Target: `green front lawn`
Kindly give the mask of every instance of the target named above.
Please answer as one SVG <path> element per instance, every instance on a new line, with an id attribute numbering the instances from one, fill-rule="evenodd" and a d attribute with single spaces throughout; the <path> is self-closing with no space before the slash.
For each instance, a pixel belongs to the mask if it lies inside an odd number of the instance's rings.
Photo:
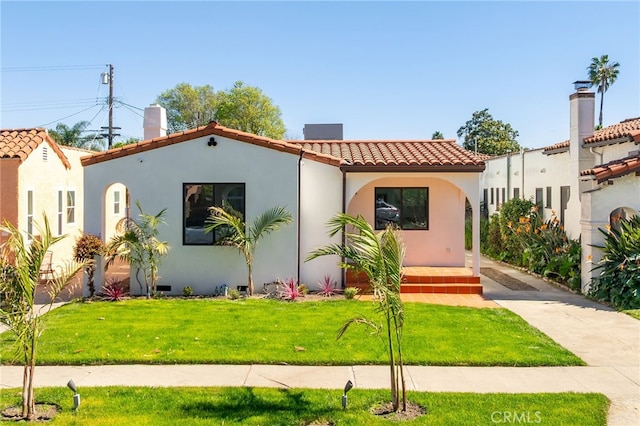
<path id="1" fill-rule="evenodd" d="M 640 309 L 636 309 L 634 310 L 625 310 L 621 312 L 623 312 L 639 320 L 640 320 Z"/>
<path id="2" fill-rule="evenodd" d="M 93 425 L 202 425 L 206 424 L 227 425 L 386 425 L 393 423 L 370 413 L 371 406 L 389 401 L 389 391 L 353 389 L 348 395 L 348 409 L 344 412 L 341 407 L 341 390 L 277 389 L 255 388 L 143 388 L 108 387 L 104 388 L 80 388 L 81 404 L 77 414 L 73 413 L 71 392 L 65 388 L 45 388 L 36 390 L 37 401 L 57 404 L 61 411 L 51 424 L 60 425 L 88 424 Z M 400 423 L 410 425 L 481 425 L 502 424 L 605 425 L 609 401 L 601 394 L 555 393 L 527 394 L 490 394 L 409 392 L 408 400 L 427 408 L 427 414 L 412 421 Z M 0 389 L 1 408 L 20 403 L 20 390 Z"/>
<path id="3" fill-rule="evenodd" d="M 341 300 L 318 302 L 290 303 L 272 300 L 250 299 L 236 301 L 209 299 L 169 299 L 155 300 L 134 299 L 121 302 L 72 303 L 52 311 L 47 317 L 47 328 L 39 340 L 37 364 L 66 364 L 70 365 L 146 363 L 278 364 L 325 365 L 386 364 L 385 346 L 365 328 L 353 328 L 341 340 L 335 340 L 339 326 L 351 317 L 363 314 L 373 316 L 373 305 L 369 302 Z M 406 323 L 403 343 L 406 363 L 418 365 L 533 366 L 583 365 L 582 361 L 510 311 L 503 309 L 481 309 L 412 303 L 406 303 Z M 0 351 L 3 355 L 2 363 L 12 362 L 7 356 L 13 337 L 9 332 L 0 335 Z"/>

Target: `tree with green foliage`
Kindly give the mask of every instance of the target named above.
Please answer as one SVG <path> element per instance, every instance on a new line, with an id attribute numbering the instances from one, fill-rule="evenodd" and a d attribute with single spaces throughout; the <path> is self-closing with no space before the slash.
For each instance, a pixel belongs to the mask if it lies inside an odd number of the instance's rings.
<path id="1" fill-rule="evenodd" d="M 249 295 L 253 295 L 254 291 L 253 270 L 253 264 L 256 246 L 263 236 L 267 235 L 293 222 L 293 216 L 282 207 L 275 207 L 268 210 L 257 217 L 248 228 L 244 221 L 241 213 L 234 210 L 228 205 L 221 207 L 214 206 L 210 208 L 211 213 L 205 226 L 205 232 L 212 232 L 217 228 L 223 228 L 222 235 L 217 244 L 235 247 L 243 256 L 248 269 L 248 287 Z"/>
<path id="2" fill-rule="evenodd" d="M 167 110 L 167 121 L 168 129 L 171 133 L 185 130 L 205 125 L 214 120 L 225 126 L 238 130 L 275 139 L 282 139 L 286 131 L 279 107 L 273 104 L 271 99 L 264 94 L 260 88 L 246 85 L 241 81 L 237 81 L 230 90 L 215 92 L 212 86 L 208 85 L 194 87 L 186 83 L 179 84 L 173 89 L 165 91 L 155 101 Z"/>
<path id="3" fill-rule="evenodd" d="M 67 146 L 96 151 L 101 151 L 103 147 L 102 139 L 95 136 L 82 135 L 87 132 L 87 129 L 90 123 L 87 121 L 80 121 L 70 127 L 63 123 L 58 123 L 55 129 L 50 129 L 47 131 L 57 144 Z"/>
<path id="4" fill-rule="evenodd" d="M 141 141 L 141 138 L 131 137 L 127 139 L 126 140 L 115 143 L 112 145 L 112 149 L 115 148 L 120 148 L 128 145 L 137 143 Z"/>
<path id="5" fill-rule="evenodd" d="M 143 274 L 147 299 L 156 294 L 156 286 L 159 279 L 158 272 L 163 257 L 167 255 L 170 248 L 167 242 L 159 239 L 159 226 L 164 223 L 164 216 L 167 209 L 162 209 L 158 214 L 152 215 L 144 212 L 139 201 L 136 199 L 136 205 L 140 213 L 138 220 L 128 217 L 122 218 L 116 225 L 117 234 L 107 243 L 105 250 L 106 254 L 106 268 L 110 266 L 117 257 L 130 264 L 130 266 L 136 269 L 136 278 L 142 293 L 143 289 L 139 276 L 141 270 Z"/>
<path id="6" fill-rule="evenodd" d="M 597 91 L 601 96 L 600 102 L 599 123 L 598 128 L 602 128 L 603 122 L 603 102 L 604 94 L 616 80 L 618 76 L 620 64 L 617 62 L 609 62 L 608 55 L 601 55 L 601 58 L 593 57 L 591 62 L 587 69 L 592 86 L 597 86 Z"/>
<path id="7" fill-rule="evenodd" d="M 351 268 L 358 272 L 364 272 L 368 278 L 377 312 L 382 316 L 383 324 L 362 316 L 350 319 L 341 327 L 338 334 L 338 339 L 354 324 L 361 324 L 373 329 L 377 335 L 383 337 L 389 358 L 391 395 L 393 411 L 406 411 L 406 390 L 403 364 L 402 337 L 405 320 L 403 304 L 400 297 L 400 288 L 402 280 L 402 267 L 405 251 L 400 232 L 397 228 L 390 226 L 376 234 L 371 225 L 361 216 L 354 217 L 347 214 L 338 214 L 329 221 L 329 234 L 332 238 L 343 231 L 347 244 L 331 244 L 314 251 L 307 257 L 307 261 L 326 255 L 336 255 L 346 260 L 339 265 L 345 269 Z"/>
<path id="8" fill-rule="evenodd" d="M 156 100 L 156 102 L 165 108 L 167 113 L 167 128 L 169 133 L 174 133 L 206 125 L 210 122 L 216 119 L 216 113 L 218 105 L 218 99 L 213 87 L 209 85 L 199 86 L 192 86 L 187 83 L 180 83 L 174 88 L 166 91 L 160 94 Z"/>
<path id="9" fill-rule="evenodd" d="M 484 110 L 474 112 L 471 119 L 458 129 L 457 134 L 459 138 L 464 138 L 463 147 L 468 150 L 489 155 L 502 155 L 508 152 L 516 152 L 520 150 L 520 146 L 516 139 L 519 135 L 518 131 L 513 129 L 510 124 L 494 119 L 486 107 Z"/>
<path id="10" fill-rule="evenodd" d="M 432 135 L 432 140 L 440 140 L 444 139 L 443 133 L 439 131 L 435 131 Z"/>
<path id="11" fill-rule="evenodd" d="M 42 309 L 36 310 L 36 290 L 40 280 L 40 271 L 47 252 L 56 244 L 65 238 L 65 235 L 54 237 L 51 232 L 47 217 L 44 215 L 43 226 L 36 224 L 38 235 L 30 235 L 30 241 L 25 241 L 21 231 L 7 221 L 0 227 L 0 231 L 8 236 L 0 251 L 0 323 L 4 324 L 16 337 L 17 348 L 24 363 L 22 397 L 22 418 L 29 420 L 36 420 L 34 389 L 34 380 L 38 340 L 45 328 L 44 319 L 41 315 L 52 308 L 53 303 L 62 291 L 69 288 L 75 275 L 87 264 L 83 262 L 67 262 L 54 273 L 54 277 L 47 282 L 48 304 Z"/>
<path id="12" fill-rule="evenodd" d="M 262 136 L 278 139 L 283 139 L 286 129 L 281 117 L 281 112 L 279 107 L 273 104 L 271 99 L 265 95 L 258 87 L 244 85 L 243 81 L 237 81 L 229 91 L 218 93 L 220 101 L 216 116 L 217 120 L 225 126 Z"/>

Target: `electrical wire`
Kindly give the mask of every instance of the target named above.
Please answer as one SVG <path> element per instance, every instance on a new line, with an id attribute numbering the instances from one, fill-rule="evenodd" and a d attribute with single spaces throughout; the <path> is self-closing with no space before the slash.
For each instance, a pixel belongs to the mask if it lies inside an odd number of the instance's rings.
<path id="1" fill-rule="evenodd" d="M 37 127 L 44 127 L 54 123 L 59 122 L 68 118 L 75 116 L 91 109 L 99 105 L 94 105 L 90 107 L 82 110 L 70 115 L 57 119 L 47 123 L 36 126 Z"/>
<path id="2" fill-rule="evenodd" d="M 80 70 L 84 70 L 93 69 L 104 68 L 104 65 L 68 65 L 64 66 L 26 66 L 8 67 L 4 67 L 0 68 L 0 72 L 20 72 L 43 71 L 57 71 Z"/>

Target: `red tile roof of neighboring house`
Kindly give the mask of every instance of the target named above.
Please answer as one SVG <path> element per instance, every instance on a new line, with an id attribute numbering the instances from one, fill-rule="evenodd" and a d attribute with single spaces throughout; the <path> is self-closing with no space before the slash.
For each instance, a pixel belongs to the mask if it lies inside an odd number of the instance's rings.
<path id="1" fill-rule="evenodd" d="M 605 164 L 597 166 L 591 169 L 582 171 L 580 176 L 594 176 L 598 183 L 601 183 L 609 179 L 617 178 L 632 173 L 640 173 L 640 154 L 635 154 L 621 159 L 615 160 Z"/>
<path id="2" fill-rule="evenodd" d="M 602 145 L 613 144 L 623 142 L 631 142 L 640 143 L 640 117 L 636 118 L 628 119 L 616 124 L 594 131 L 593 135 L 584 139 L 584 145 Z M 568 151 L 571 142 L 567 140 L 544 148 L 543 153 L 549 155 Z"/>
<path id="3" fill-rule="evenodd" d="M 415 141 L 403 140 L 382 140 L 378 141 L 366 140 L 310 140 L 306 141 L 291 141 L 300 144 L 306 149 L 346 159 L 348 164 L 342 167 L 354 171 L 392 170 L 421 169 L 427 171 L 482 171 L 485 167 L 483 158 L 463 148 L 452 140 L 419 140 Z"/>
<path id="4" fill-rule="evenodd" d="M 126 156 L 195 139 L 201 137 L 215 135 L 245 142 L 297 155 L 300 155 L 302 148 L 298 145 L 287 142 L 260 136 L 228 128 L 213 121 L 210 124 L 193 129 L 128 145 L 92 155 L 81 159 L 83 166 L 98 163 L 112 159 Z M 310 152 L 304 152 L 305 158 L 309 158 L 317 161 L 335 165 L 339 165 L 343 162 L 341 158 L 334 157 L 320 153 Z"/>
<path id="5" fill-rule="evenodd" d="M 83 166 L 97 163 L 206 136 L 216 135 L 298 155 L 303 151 L 306 158 L 338 166 L 365 171 L 374 168 L 379 170 L 383 165 L 386 171 L 395 168 L 429 168 L 429 170 L 452 171 L 483 171 L 484 163 L 482 158 L 456 144 L 454 140 L 418 141 L 286 141 L 276 140 L 228 128 L 212 121 L 209 125 L 113 149 L 81 158 Z"/>
<path id="6" fill-rule="evenodd" d="M 620 142 L 620 139 L 627 139 L 628 141 L 632 141 L 636 143 L 640 143 L 640 117 L 636 118 L 628 119 L 616 124 L 595 131 L 593 136 L 584 139 L 584 144 L 586 145 L 604 142 L 616 143 Z"/>
<path id="7" fill-rule="evenodd" d="M 41 143 L 46 142 L 58 156 L 67 169 L 72 167 L 65 155 L 60 148 L 50 136 L 45 128 L 26 128 L 22 129 L 8 129 L 0 130 L 0 158 L 17 158 L 23 163 L 27 158 Z"/>

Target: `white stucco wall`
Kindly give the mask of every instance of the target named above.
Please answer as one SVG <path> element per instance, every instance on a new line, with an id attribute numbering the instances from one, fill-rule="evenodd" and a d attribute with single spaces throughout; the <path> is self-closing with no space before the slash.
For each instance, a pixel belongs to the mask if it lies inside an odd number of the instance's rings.
<path id="1" fill-rule="evenodd" d="M 52 246 L 54 267 L 59 266 L 72 259 L 75 242 L 82 232 L 84 211 L 83 204 L 83 171 L 79 159 L 88 152 L 69 148 L 60 147 L 71 165 L 71 169 L 67 169 L 62 161 L 50 146 L 42 142 L 19 167 L 18 178 L 19 193 L 18 198 L 18 228 L 26 233 L 27 227 L 27 191 L 33 190 L 33 221 L 43 226 L 43 213 L 47 216 L 53 235 L 58 235 L 58 191 L 62 191 L 62 234 L 67 234 L 66 238 Z M 75 191 L 75 220 L 71 223 L 67 223 L 67 191 Z M 33 233 L 38 233 L 35 225 Z M 46 160 L 44 153 L 46 149 Z"/>
<path id="2" fill-rule="evenodd" d="M 215 246 L 183 246 L 183 183 L 245 183 L 246 221 L 251 223 L 257 215 L 274 206 L 282 206 L 297 218 L 297 156 L 217 136 L 217 147 L 207 146 L 208 136 L 91 165 L 85 166 L 86 212 L 86 231 L 104 234 L 105 220 L 101 213 L 105 208 L 105 189 L 113 183 L 121 183 L 129 189 L 131 204 L 131 217 L 136 218 L 138 214 L 134 201 L 139 200 L 146 213 L 155 214 L 166 207 L 166 225 L 160 226 L 160 239 L 167 241 L 172 248 L 160 268 L 160 285 L 172 285 L 170 294 L 181 294 L 184 286 L 190 285 L 196 294 L 212 294 L 216 286 L 227 284 L 230 288 L 247 283 L 247 269 L 243 258 L 234 248 Z M 262 283 L 272 281 L 276 278 L 295 277 L 297 272 L 297 226 L 295 223 L 265 237 L 257 247 L 254 263 L 254 280 L 257 292 L 262 289 Z M 131 291 L 135 293 L 139 290 L 132 270 Z"/>
<path id="3" fill-rule="evenodd" d="M 597 276 L 600 271 L 592 271 L 602 257 L 602 251 L 592 245 L 604 245 L 604 236 L 598 229 L 606 230 L 612 211 L 620 207 L 628 207 L 640 213 L 640 177 L 630 174 L 613 180 L 613 185 L 592 183 L 593 190 L 583 193 L 582 204 L 582 238 L 581 242 L 582 248 L 582 288 L 585 293 L 589 287 L 592 277 Z"/>
<path id="4" fill-rule="evenodd" d="M 330 239 L 327 233 L 328 229 L 327 224 L 330 219 L 342 211 L 342 173 L 338 167 L 310 160 L 304 159 L 302 165 L 301 192 L 301 266 L 300 281 L 305 284 L 311 289 L 319 289 L 319 284 L 328 274 L 340 287 L 343 273 L 338 264 L 340 258 L 326 255 L 307 262 L 303 261 L 312 251 L 331 243 L 341 243 L 341 234 Z"/>
<path id="5" fill-rule="evenodd" d="M 490 216 L 497 211 L 498 201 L 496 193 L 500 193 L 499 200 L 501 204 L 514 197 L 514 189 L 518 188 L 520 193 L 518 197 L 535 202 L 536 188 L 543 188 L 543 206 L 542 213 L 545 220 L 550 219 L 554 213 L 560 219 L 561 195 L 561 186 L 570 186 L 570 197 L 565 216 L 565 227 L 570 238 L 577 239 L 580 234 L 580 204 L 572 202 L 578 199 L 578 178 L 568 166 L 569 156 L 568 152 L 551 155 L 545 155 L 542 149 L 521 152 L 510 156 L 511 165 L 509 175 L 507 171 L 508 156 L 499 156 L 485 161 L 486 169 L 481 178 L 481 197 L 484 189 L 488 189 L 486 203 Z M 550 186 L 551 190 L 551 206 L 547 206 L 547 190 Z M 508 195 L 507 200 L 502 199 L 502 187 Z M 491 204 L 491 188 L 494 188 L 494 202 Z"/>

